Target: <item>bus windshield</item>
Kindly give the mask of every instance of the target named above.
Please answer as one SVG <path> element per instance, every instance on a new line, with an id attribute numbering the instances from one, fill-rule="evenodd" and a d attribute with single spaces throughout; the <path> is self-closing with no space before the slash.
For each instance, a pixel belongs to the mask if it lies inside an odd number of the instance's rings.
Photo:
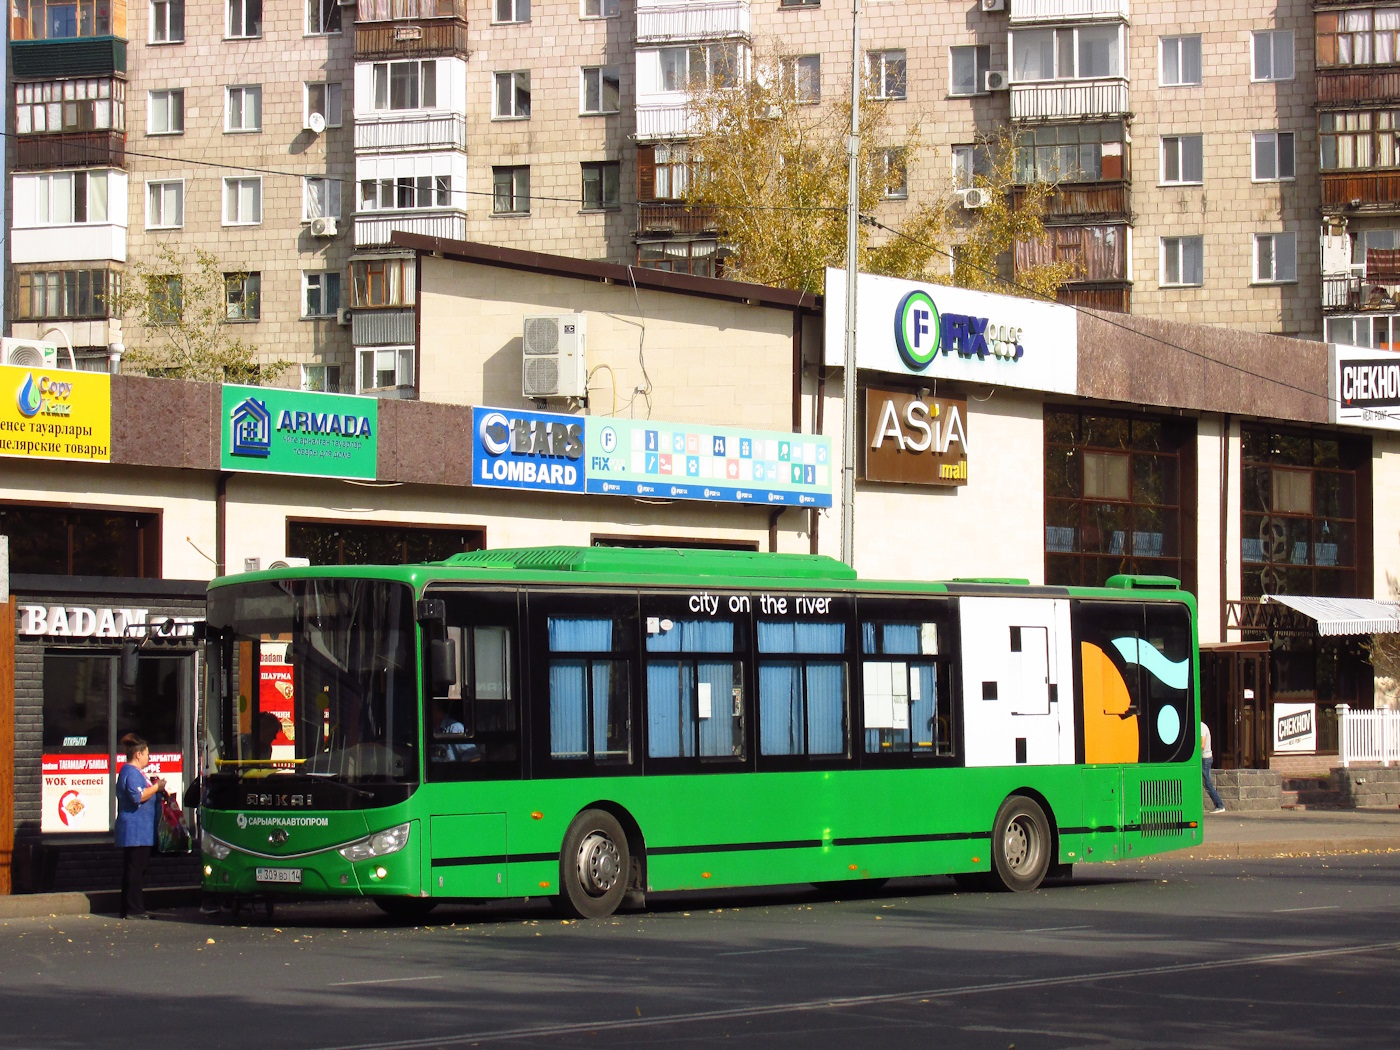
<path id="1" fill-rule="evenodd" d="M 206 717 L 212 772 L 259 778 L 290 774 L 336 779 L 348 783 L 402 783 L 417 780 L 416 676 L 411 589 L 403 584 L 361 579 L 299 579 L 214 587 L 208 597 L 210 701 Z"/>

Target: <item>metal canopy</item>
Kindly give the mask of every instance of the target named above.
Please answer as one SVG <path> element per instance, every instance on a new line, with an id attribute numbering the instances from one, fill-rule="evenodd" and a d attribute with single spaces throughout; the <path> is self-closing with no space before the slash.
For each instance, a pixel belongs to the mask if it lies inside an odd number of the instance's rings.
<path id="1" fill-rule="evenodd" d="M 1282 604 L 1315 621 L 1320 636 L 1344 636 L 1365 634 L 1400 633 L 1400 603 L 1378 601 L 1369 599 L 1320 597 L 1285 595 L 1264 595 L 1260 602 Z"/>

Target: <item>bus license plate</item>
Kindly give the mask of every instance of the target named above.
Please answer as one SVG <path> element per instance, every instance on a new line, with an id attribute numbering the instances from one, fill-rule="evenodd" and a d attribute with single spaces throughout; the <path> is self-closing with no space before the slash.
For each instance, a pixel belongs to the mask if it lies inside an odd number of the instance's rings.
<path id="1" fill-rule="evenodd" d="M 258 867 L 255 872 L 257 882 L 265 883 L 301 884 L 302 880 L 302 869 Z"/>

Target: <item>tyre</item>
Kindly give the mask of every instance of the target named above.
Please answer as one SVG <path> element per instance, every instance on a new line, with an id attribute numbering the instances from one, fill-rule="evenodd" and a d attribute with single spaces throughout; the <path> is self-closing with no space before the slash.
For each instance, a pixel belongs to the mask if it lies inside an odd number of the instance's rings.
<path id="1" fill-rule="evenodd" d="M 601 918 L 613 914 L 620 905 L 627 890 L 632 863 L 626 836 L 620 824 L 611 814 L 601 810 L 589 809 L 580 813 L 571 824 L 565 836 L 560 858 L 560 890 L 556 905 L 563 913 L 578 918 Z"/>
<path id="2" fill-rule="evenodd" d="M 404 897 L 373 897 L 374 903 L 387 915 L 393 918 L 409 920 L 421 919 L 430 913 L 438 904 L 437 900 L 426 898 Z"/>
<path id="3" fill-rule="evenodd" d="M 1008 891 L 1023 892 L 1036 889 L 1044 879 L 1051 862 L 1052 839 L 1049 822 L 1040 806 L 1030 798 L 1012 794 L 1000 807 L 993 825 L 992 848 L 992 876 L 997 887 Z"/>

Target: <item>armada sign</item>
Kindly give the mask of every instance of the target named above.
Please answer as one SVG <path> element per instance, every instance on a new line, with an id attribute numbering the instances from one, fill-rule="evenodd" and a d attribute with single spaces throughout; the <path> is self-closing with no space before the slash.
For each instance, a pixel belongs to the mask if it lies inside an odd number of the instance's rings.
<path id="1" fill-rule="evenodd" d="M 223 431 L 221 464 L 223 469 L 309 476 L 336 477 L 372 480 L 377 474 L 378 401 L 373 398 L 272 388 L 224 385 L 222 393 Z"/>

